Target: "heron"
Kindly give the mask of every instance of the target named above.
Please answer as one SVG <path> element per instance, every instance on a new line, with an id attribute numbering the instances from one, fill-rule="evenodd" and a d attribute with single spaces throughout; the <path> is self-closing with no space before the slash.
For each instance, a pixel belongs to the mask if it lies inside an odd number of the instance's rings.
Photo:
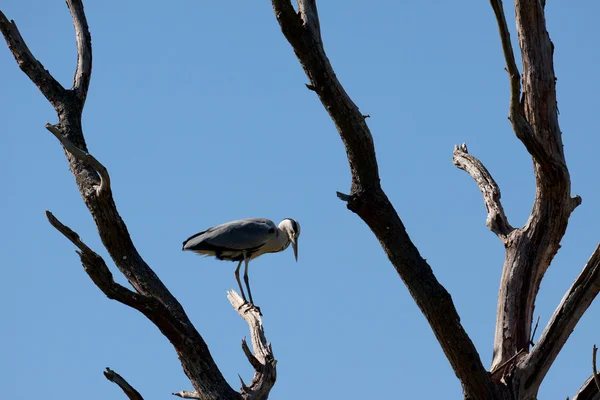
<path id="1" fill-rule="evenodd" d="M 292 218 L 283 219 L 277 227 L 272 220 L 261 218 L 249 218 L 229 222 L 209 228 L 190 237 L 183 242 L 183 251 L 192 251 L 205 256 L 213 256 L 220 260 L 239 262 L 234 274 L 240 289 L 244 302 L 247 303 L 239 276 L 239 271 L 243 261 L 245 265 L 244 279 L 250 300 L 250 304 L 254 305 L 248 279 L 248 265 L 250 261 L 264 254 L 285 251 L 291 243 L 296 261 L 298 257 L 298 240 L 300 233 L 300 224 Z"/>

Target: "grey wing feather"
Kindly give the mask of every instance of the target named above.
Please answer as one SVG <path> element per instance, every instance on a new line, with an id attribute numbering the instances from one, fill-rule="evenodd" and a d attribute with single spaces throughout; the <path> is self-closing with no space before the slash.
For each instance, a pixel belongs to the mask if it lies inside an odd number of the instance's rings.
<path id="1" fill-rule="evenodd" d="M 184 243 L 184 249 L 191 249 L 208 246 L 209 247 L 215 247 L 223 249 L 240 250 L 260 247 L 265 244 L 269 237 L 275 233 L 275 225 L 272 221 L 262 218 L 250 218 L 252 219 L 237 220 L 213 227 L 205 231 L 191 237 Z"/>

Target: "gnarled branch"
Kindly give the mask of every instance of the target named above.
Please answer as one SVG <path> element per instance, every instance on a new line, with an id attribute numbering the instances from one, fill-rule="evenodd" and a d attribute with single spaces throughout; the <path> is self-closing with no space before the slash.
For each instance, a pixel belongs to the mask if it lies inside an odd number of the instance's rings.
<path id="1" fill-rule="evenodd" d="M 265 336 L 260 311 L 255 307 L 245 302 L 236 291 L 231 290 L 227 292 L 227 296 L 232 306 L 249 325 L 253 354 L 249 349 L 245 339 L 242 340 L 242 348 L 244 352 L 255 371 L 253 379 L 249 385 L 245 385 L 241 378 L 242 384 L 242 396 L 246 399 L 262 399 L 267 397 L 276 380 L 276 366 L 277 362 L 274 357 L 271 344 L 268 343 Z"/>
<path id="2" fill-rule="evenodd" d="M 453 158 L 453 162 L 458 168 L 463 170 L 469 174 L 476 182 L 483 196 L 488 215 L 486 219 L 486 224 L 490 230 L 498 236 L 503 243 L 507 244 L 508 236 L 514 229 L 509 223 L 501 203 L 501 194 L 498 186 L 489 172 L 481 162 L 475 157 L 469 154 L 467 149 L 466 142 L 461 145 L 454 147 Z"/>
<path id="3" fill-rule="evenodd" d="M 515 0 L 517 28 L 523 63 L 523 93 L 521 93 L 521 77 L 517 68 L 501 0 L 490 0 L 496 18 L 510 82 L 510 100 L 509 115 L 515 134 L 523 143 L 533 159 L 536 182 L 536 194 L 530 218 L 522 229 L 515 230 L 506 245 L 506 256 L 503 269 L 499 295 L 492 367 L 493 371 L 520 351 L 529 349 L 534 305 L 542 278 L 558 250 L 571 213 L 581 201 L 580 197 L 570 198 L 570 176 L 565 161 L 556 105 L 556 95 L 553 62 L 553 47 L 546 29 L 543 6 L 540 2 L 521 0 Z M 533 394 L 538 388 L 531 388 Z"/>
<path id="4" fill-rule="evenodd" d="M 401 220 L 381 187 L 373 139 L 364 117 L 338 80 L 324 50 L 321 38 L 317 8 L 314 0 L 298 0 L 298 15 L 289 0 L 272 0 L 274 11 L 282 31 L 298 58 L 310 82 L 310 89 L 314 90 L 334 122 L 346 149 L 352 175 L 351 194 L 341 197 L 347 200 L 347 207 L 359 215 L 375 234 L 392 263 L 430 324 L 440 344 L 462 384 L 466 393 L 477 393 L 492 399 L 494 387 L 472 342 L 462 326 L 450 295 L 437 280 L 430 267 L 421 256 L 409 237 Z"/>
<path id="5" fill-rule="evenodd" d="M 106 378 L 120 387 L 130 400 L 144 400 L 140 393 L 134 388 L 120 375 L 114 371 L 107 367 L 103 373 Z"/>
<path id="6" fill-rule="evenodd" d="M 100 238 L 115 264 L 128 280 L 135 292 L 116 283 L 103 259 L 87 247 L 74 232 L 48 213 L 49 222 L 79 248 L 79 255 L 86 271 L 97 286 L 109 297 L 138 310 L 154 323 L 175 348 L 184 370 L 201 399 L 239 399 L 240 395 L 225 380 L 215 363 L 205 342 L 187 316 L 183 308 L 137 251 L 114 202 L 110 189 L 110 179 L 106 168 L 89 154 L 83 133 L 81 119 L 91 75 L 92 65 L 91 40 L 81 0 L 67 0 L 75 28 L 78 60 L 72 89 L 66 90 L 47 72 L 29 50 L 14 23 L 10 22 L 0 12 L 0 29 L 21 69 L 26 73 L 53 105 L 59 118 L 58 124 L 46 126 L 61 142 L 65 148 L 68 161 L 83 199 L 97 227 Z M 263 393 L 273 386 L 263 385 Z"/>
<path id="7" fill-rule="evenodd" d="M 253 378 L 249 385 L 245 384 L 242 378 L 238 374 L 241 384 L 241 397 L 247 400 L 259 400 L 266 399 L 275 383 L 276 379 L 276 366 L 277 362 L 274 357 L 271 345 L 267 342 L 264 332 L 260 310 L 256 307 L 244 301 L 236 291 L 232 290 L 227 292 L 227 296 L 232 306 L 244 320 L 248 323 L 251 337 L 251 341 L 253 348 L 254 354 L 249 348 L 245 338 L 242 341 L 242 348 L 248 360 L 255 370 Z M 197 391 L 180 391 L 172 394 L 182 398 L 201 399 Z"/>

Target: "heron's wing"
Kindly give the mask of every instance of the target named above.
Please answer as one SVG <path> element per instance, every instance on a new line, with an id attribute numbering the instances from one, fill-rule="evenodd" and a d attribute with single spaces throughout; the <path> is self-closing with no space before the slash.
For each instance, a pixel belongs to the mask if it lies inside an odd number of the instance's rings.
<path id="1" fill-rule="evenodd" d="M 191 237 L 184 242 L 184 250 L 217 250 L 221 251 L 255 249 L 260 247 L 266 243 L 269 237 L 276 234 L 276 228 L 274 223 L 268 219 L 258 218 L 238 220 L 212 227 L 205 231 Z"/>

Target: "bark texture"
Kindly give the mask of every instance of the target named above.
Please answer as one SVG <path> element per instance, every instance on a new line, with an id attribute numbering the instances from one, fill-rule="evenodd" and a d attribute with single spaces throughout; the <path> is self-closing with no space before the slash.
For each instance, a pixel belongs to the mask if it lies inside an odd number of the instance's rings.
<path id="1" fill-rule="evenodd" d="M 486 224 L 500 239 L 507 251 L 499 290 L 493 361 L 489 374 L 484 368 L 477 352 L 461 324 L 450 296 L 436 279 L 429 265 L 420 255 L 380 185 L 373 139 L 363 116 L 342 87 L 324 51 L 317 8 L 315 0 L 297 0 L 297 12 L 289 0 L 272 0 L 274 11 L 283 33 L 293 49 L 310 82 L 307 87 L 315 92 L 332 119 L 345 146 L 352 176 L 350 195 L 338 193 L 339 198 L 370 227 L 429 323 L 463 387 L 465 399 L 535 399 L 541 382 L 578 321 L 597 294 L 598 284 L 598 249 L 594 254 L 555 313 L 534 349 L 530 354 L 532 319 L 535 302 L 542 278 L 559 248 L 571 213 L 582 202 L 579 196 L 571 197 L 570 178 L 564 155 L 558 118 L 553 61 L 553 46 L 547 31 L 544 10 L 545 2 L 536 0 L 515 0 L 517 30 L 523 63 L 522 79 L 516 63 L 501 0 L 490 0 L 497 22 L 510 85 L 509 117 L 514 131 L 532 157 L 536 182 L 536 193 L 531 214 L 525 226 L 518 228 L 511 227 L 500 200 L 500 189 L 483 163 L 468 152 L 466 144 L 454 148 L 453 163 L 471 175 L 481 190 L 488 213 Z"/>
<path id="2" fill-rule="evenodd" d="M 198 399 L 266 399 L 275 381 L 275 362 L 270 348 L 254 347 L 259 352 L 252 361 L 270 358 L 265 366 L 257 362 L 255 368 L 261 367 L 260 374 L 255 375 L 249 390 L 243 389 L 241 394 L 230 387 L 216 365 L 204 340 L 188 318 L 183 308 L 137 251 L 113 200 L 108 171 L 98 160 L 88 153 L 81 122 L 81 118 L 91 77 L 92 65 L 92 54 L 91 39 L 81 0 L 66 0 L 74 22 L 78 55 L 72 89 L 64 89 L 32 54 L 23 39 L 14 21 L 10 21 L 0 11 L 0 29 L 17 63 L 55 108 L 59 121 L 55 126 L 47 123 L 46 127 L 62 144 L 81 196 L 96 224 L 101 240 L 118 269 L 127 279 L 135 292 L 116 283 L 104 260 L 81 241 L 78 235 L 47 211 L 49 222 L 78 247 L 81 261 L 88 275 L 106 296 L 138 310 L 150 320 L 173 345 L 184 371 L 194 387 Z M 240 314 L 249 322 L 253 344 L 265 342 L 260 317 L 251 318 L 253 310 L 245 310 Z M 117 375 L 110 374 L 121 387 L 125 381 Z M 253 355 L 245 344 L 244 349 L 247 355 Z M 132 398 L 133 392 L 124 389 L 126 394 Z M 254 338 L 258 331 L 261 335 L 260 340 Z"/>
<path id="3" fill-rule="evenodd" d="M 530 349 L 533 311 L 541 281 L 559 248 L 571 214 L 581 202 L 581 197 L 571 195 L 571 181 L 564 154 L 558 116 L 553 58 L 553 46 L 546 28 L 544 0 L 515 0 L 516 23 L 522 62 L 522 75 L 517 65 L 501 0 L 489 0 L 496 18 L 510 86 L 509 118 L 514 132 L 532 157 L 536 188 L 531 214 L 524 227 L 512 227 L 501 203 L 500 189 L 485 165 L 467 150 L 466 143 L 454 148 L 453 163 L 472 177 L 480 189 L 487 211 L 486 226 L 499 237 L 506 251 L 498 298 L 493 363 L 487 372 L 476 349 L 463 327 L 450 295 L 438 281 L 428 263 L 423 259 L 381 186 L 373 138 L 363 115 L 341 85 L 324 50 L 316 0 L 297 0 L 297 11 L 289 0 L 271 0 L 277 20 L 309 80 L 308 89 L 314 91 L 331 117 L 344 144 L 352 176 L 350 194 L 337 194 L 370 228 L 426 318 L 462 386 L 465 399 L 517 400 L 534 399 L 545 376 L 573 330 L 600 290 L 600 245 L 596 249 L 557 308 L 534 347 Z M 64 89 L 30 52 L 15 24 L 0 13 L 0 29 L 18 64 L 55 108 L 60 122 L 45 126 L 62 144 L 81 195 L 95 221 L 103 243 L 117 267 L 126 276 L 134 291 L 116 283 L 104 260 L 81 241 L 78 235 L 47 211 L 48 221 L 76 246 L 84 268 L 93 281 L 108 297 L 138 310 L 154 323 L 172 344 L 194 389 L 172 393 L 182 398 L 203 399 L 266 399 L 276 380 L 276 361 L 265 337 L 260 314 L 255 308 L 245 307 L 237 292 L 228 292 L 230 303 L 249 324 L 253 350 L 242 340 L 242 349 L 255 371 L 252 381 L 236 392 L 224 379 L 201 336 L 189 320 L 183 308 L 138 253 L 114 204 L 108 170 L 88 152 L 82 130 L 81 117 L 91 76 L 92 64 L 91 40 L 81 0 L 66 0 L 74 20 L 78 53 L 77 66 L 72 88 Z M 578 400 L 600 400 L 594 357 L 594 372 L 575 395 Z M 119 386 L 130 399 L 142 399 L 141 395 L 119 375 L 107 368 L 105 376 Z"/>

